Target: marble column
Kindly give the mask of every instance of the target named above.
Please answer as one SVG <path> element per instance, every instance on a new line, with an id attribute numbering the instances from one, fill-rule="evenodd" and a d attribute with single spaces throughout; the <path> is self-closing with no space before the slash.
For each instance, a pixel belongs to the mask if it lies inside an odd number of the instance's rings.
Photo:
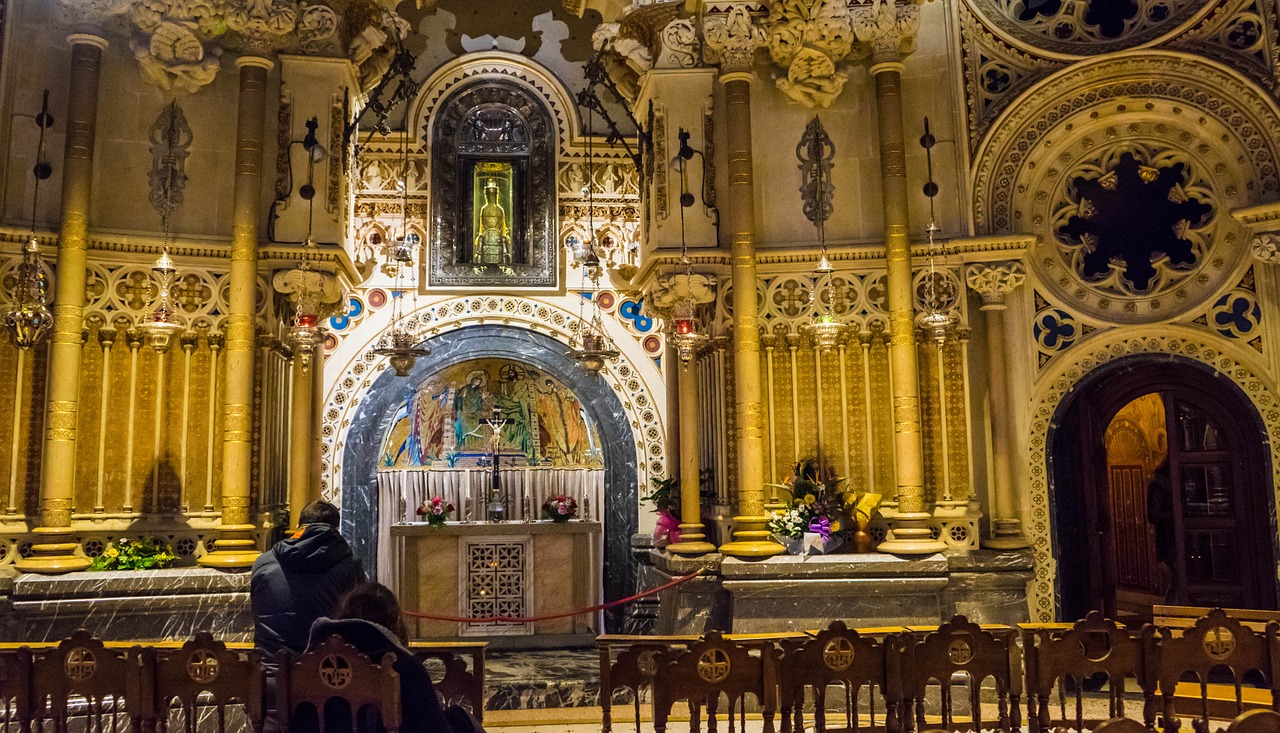
<path id="1" fill-rule="evenodd" d="M 213 552 L 199 558 L 202 565 L 221 568 L 247 568 L 257 556 L 252 535 L 255 527 L 250 521 L 252 458 L 252 416 L 254 385 L 254 356 L 257 271 L 258 222 L 261 197 L 264 121 L 268 73 L 274 63 L 261 56 L 245 55 L 237 59 L 240 76 L 237 120 L 236 171 L 233 192 L 231 259 L 229 279 L 229 313 L 226 320 L 224 423 L 221 496 L 222 514 L 220 533 Z"/>
<path id="2" fill-rule="evenodd" d="M 892 378 L 895 472 L 897 508 L 893 525 L 893 537 L 880 545 L 879 550 L 897 554 L 926 554 L 943 550 L 946 544 L 932 538 L 927 522 L 932 516 L 925 508 L 924 466 L 915 321 L 912 287 L 913 273 L 910 252 L 907 183 L 901 93 L 902 61 L 896 52 L 876 55 L 870 70 L 875 79 L 880 147 L 883 209 L 886 245 L 888 303 L 890 330 L 889 354 Z"/>
<path id="3" fill-rule="evenodd" d="M 980 307 L 986 318 L 987 365 L 990 411 L 990 433 L 992 456 L 992 518 L 989 537 L 984 539 L 983 545 L 992 549 L 1015 550 L 1030 546 L 1022 531 L 1013 479 L 1012 465 L 1014 448 L 1012 430 L 1013 419 L 1007 374 L 1005 297 L 1025 281 L 1025 270 L 1020 262 L 997 263 L 973 265 L 968 268 L 967 281 L 970 288 L 981 295 L 984 304 Z"/>
<path id="4" fill-rule="evenodd" d="M 67 37 L 72 49 L 61 204 L 61 220 L 56 263 L 56 286 L 53 329 L 49 355 L 45 448 L 40 472 L 40 516 L 32 555 L 16 562 L 20 571 L 52 574 L 86 569 L 91 561 L 75 554 L 76 545 L 70 533 L 75 483 L 76 449 L 86 271 L 86 254 L 96 123 L 103 51 L 109 45 L 103 37 L 78 32 Z"/>
<path id="5" fill-rule="evenodd" d="M 754 231 L 754 195 L 751 114 L 752 57 L 763 42 L 763 33 L 742 6 L 737 6 L 719 18 L 708 18 L 704 27 L 707 48 L 713 62 L 719 62 L 726 103 L 727 159 L 728 188 L 724 220 L 731 239 L 731 260 L 733 324 L 737 474 L 737 507 L 733 541 L 721 546 L 720 551 L 727 555 L 745 558 L 767 557 L 785 552 L 783 547 L 774 541 L 766 525 L 770 518 L 764 507 L 764 470 L 763 415 Z"/>
<path id="6" fill-rule="evenodd" d="M 680 541 L 666 547 L 669 552 L 685 555 L 700 555 L 715 551 L 717 547 L 706 541 L 701 516 L 700 485 L 699 415 L 698 372 L 696 358 L 682 363 L 677 357 L 680 452 Z"/>

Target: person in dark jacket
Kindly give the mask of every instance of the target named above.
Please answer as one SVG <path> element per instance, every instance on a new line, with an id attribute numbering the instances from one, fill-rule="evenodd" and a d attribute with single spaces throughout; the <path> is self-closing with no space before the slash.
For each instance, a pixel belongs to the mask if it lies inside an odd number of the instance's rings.
<path id="1" fill-rule="evenodd" d="M 333 614 L 341 597 L 349 590 L 365 580 L 365 574 L 346 541 L 338 532 L 340 517 L 338 508 L 321 500 L 307 505 L 299 515 L 299 528 L 256 559 L 252 569 L 250 599 L 254 620 L 254 644 L 261 657 L 266 676 L 264 699 L 266 714 L 264 733 L 275 731 L 274 688 L 277 654 L 283 650 L 299 655 L 306 649 L 310 628 L 316 619 Z"/>
<path id="2" fill-rule="evenodd" d="M 405 632 L 397 599 L 389 589 L 378 583 L 369 582 L 357 586 L 343 597 L 334 618 L 321 618 L 311 627 L 309 647 L 318 646 L 336 634 L 378 664 L 387 652 L 395 655 L 394 669 L 399 674 L 401 694 L 401 733 L 453 733 L 453 728 L 442 707 L 430 676 L 423 664 L 402 643 Z M 343 730 L 346 722 L 336 718 L 327 722 L 326 730 Z M 343 711 L 333 710 L 335 716 L 350 714 Z"/>
<path id="3" fill-rule="evenodd" d="M 341 596 L 366 579 L 364 572 L 345 539 L 338 532 L 339 510 L 328 502 L 316 501 L 305 507 L 299 515 L 299 528 L 255 560 L 252 570 L 250 598 L 254 621 L 254 644 L 268 665 L 273 665 L 276 653 L 286 650 L 299 654 L 305 650 L 311 626 L 317 618 L 334 614 Z"/>

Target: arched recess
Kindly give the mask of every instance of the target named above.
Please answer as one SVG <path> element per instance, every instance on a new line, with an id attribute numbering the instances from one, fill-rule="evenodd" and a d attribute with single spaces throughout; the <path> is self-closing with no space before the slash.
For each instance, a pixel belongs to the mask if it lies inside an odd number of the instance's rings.
<path id="1" fill-rule="evenodd" d="M 535 365 L 560 381 L 576 395 L 599 434 L 604 451 L 605 479 L 605 516 L 604 589 L 607 598 L 618 598 L 634 592 L 636 571 L 629 540 L 638 527 L 638 478 L 636 442 L 628 416 L 619 397 L 600 376 L 587 374 L 567 355 L 564 344 L 545 334 L 500 323 L 484 323 L 449 331 L 424 339 L 422 344 L 432 352 L 418 360 L 408 378 L 399 378 L 387 370 L 375 379 L 351 417 L 343 452 L 341 473 L 343 533 L 372 576 L 379 550 L 377 543 L 378 512 L 376 474 L 379 448 L 404 397 L 403 385 L 416 383 L 448 366 L 480 358 L 506 358 Z"/>
<path id="2" fill-rule="evenodd" d="M 1029 593 L 1033 620 L 1056 621 L 1057 551 L 1053 541 L 1050 452 L 1052 433 L 1075 395 L 1092 380 L 1105 376 L 1108 366 L 1127 358 L 1139 355 L 1175 359 L 1215 373 L 1234 384 L 1259 417 L 1270 465 L 1272 528 L 1276 527 L 1275 508 L 1280 502 L 1280 457 L 1275 453 L 1280 441 L 1280 403 L 1276 399 L 1274 386 L 1257 360 L 1246 352 L 1228 348 L 1208 334 L 1186 326 L 1162 324 L 1157 332 L 1154 328 L 1103 331 L 1068 352 L 1038 380 L 1033 393 L 1029 447 L 1030 496 L 1031 504 L 1030 521 L 1026 523 L 1035 558 L 1035 576 Z"/>
<path id="3" fill-rule="evenodd" d="M 486 53 L 467 54 L 441 66 L 425 82 L 411 106 L 409 118 L 413 123 L 410 128 L 418 143 L 426 148 L 430 135 L 428 121 L 434 118 L 438 106 L 459 84 L 479 79 L 504 80 L 524 86 L 539 96 L 554 118 L 559 136 L 559 144 L 561 151 L 577 145 L 581 133 L 581 123 L 576 106 L 568 91 L 552 72 L 527 57 L 505 52 L 493 51 Z"/>

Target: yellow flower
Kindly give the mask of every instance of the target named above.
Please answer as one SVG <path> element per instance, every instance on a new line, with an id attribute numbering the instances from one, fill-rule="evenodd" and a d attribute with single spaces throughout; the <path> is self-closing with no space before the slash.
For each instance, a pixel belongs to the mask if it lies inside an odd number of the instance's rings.
<path id="1" fill-rule="evenodd" d="M 830 522 L 829 529 L 832 533 L 841 532 L 841 524 L 838 519 Z"/>
<path id="2" fill-rule="evenodd" d="M 112 547 L 106 551 L 106 555 L 111 558 L 117 557 L 119 555 L 119 551 L 116 548 Z"/>
<path id="3" fill-rule="evenodd" d="M 811 505 L 816 502 L 816 496 L 813 494 L 805 494 L 804 499 L 805 503 Z"/>

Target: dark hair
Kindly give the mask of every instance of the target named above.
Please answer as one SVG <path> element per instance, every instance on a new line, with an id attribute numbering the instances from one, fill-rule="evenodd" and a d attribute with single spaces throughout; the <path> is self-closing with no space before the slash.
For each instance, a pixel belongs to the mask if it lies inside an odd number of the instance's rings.
<path id="1" fill-rule="evenodd" d="M 399 603 L 394 593 L 388 587 L 376 582 L 365 582 L 354 587 L 341 598 L 335 615 L 336 619 L 359 619 L 372 622 L 391 630 L 401 638 L 405 637 L 405 628 L 402 621 Z"/>
<path id="2" fill-rule="evenodd" d="M 309 503 L 299 514 L 299 525 L 318 524 L 326 524 L 338 528 L 340 521 L 340 513 L 337 507 L 323 500 L 319 500 Z"/>

